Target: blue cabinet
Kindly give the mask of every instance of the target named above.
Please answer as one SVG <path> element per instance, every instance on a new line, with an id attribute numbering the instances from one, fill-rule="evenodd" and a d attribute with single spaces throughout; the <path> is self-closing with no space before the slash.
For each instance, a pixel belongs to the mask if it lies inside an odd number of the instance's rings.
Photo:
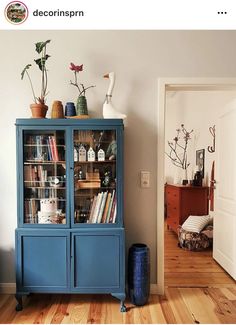
<path id="1" fill-rule="evenodd" d="M 69 281 L 70 267 L 70 238 L 69 233 L 59 230 L 56 233 L 49 230 L 42 231 L 34 230 L 29 231 L 25 230 L 17 230 L 16 233 L 17 255 L 17 292 L 65 292 L 69 290 L 70 285 Z"/>
<path id="2" fill-rule="evenodd" d="M 18 227 L 16 231 L 16 277 L 17 287 L 16 298 L 18 302 L 17 310 L 22 310 L 22 295 L 33 292 L 56 293 L 109 293 L 121 300 L 121 311 L 125 311 L 125 253 L 123 217 L 123 121 L 116 119 L 90 119 L 86 120 L 64 119 L 18 119 L 16 123 L 17 137 L 17 185 L 18 203 L 17 207 L 18 219 Z"/>
<path id="3" fill-rule="evenodd" d="M 124 265 L 123 257 L 124 255 L 124 247 L 123 243 L 124 239 L 124 235 L 122 230 L 112 231 L 102 231 L 98 232 L 94 231 L 90 232 L 86 231 L 72 234 L 72 252 L 73 256 L 72 273 L 72 286 L 73 290 L 81 292 L 97 292 L 95 293 L 104 292 L 115 292 L 124 291 L 124 288 L 122 287 L 124 276 L 123 270 L 121 266 Z"/>

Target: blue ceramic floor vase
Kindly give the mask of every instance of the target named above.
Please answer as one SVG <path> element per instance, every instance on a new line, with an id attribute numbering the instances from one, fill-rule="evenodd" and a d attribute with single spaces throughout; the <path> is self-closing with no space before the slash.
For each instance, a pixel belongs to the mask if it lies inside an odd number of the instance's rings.
<path id="1" fill-rule="evenodd" d="M 149 297 L 150 289 L 150 257 L 149 248 L 144 244 L 133 244 L 129 250 L 128 263 L 128 278 L 129 294 L 131 302 L 135 305 L 141 306 L 147 303 Z"/>
<path id="2" fill-rule="evenodd" d="M 125 312 L 125 235 L 123 223 L 123 121 L 118 119 L 89 119 L 85 120 L 69 119 L 18 119 L 16 123 L 17 141 L 17 166 L 18 224 L 15 241 L 16 251 L 16 296 L 17 302 L 16 311 L 22 310 L 22 296 L 32 293 L 110 294 L 120 300 L 120 311 Z M 116 146 L 116 154 L 111 156 L 107 149 L 115 140 Z M 88 157 L 88 151 L 93 154 Z"/>

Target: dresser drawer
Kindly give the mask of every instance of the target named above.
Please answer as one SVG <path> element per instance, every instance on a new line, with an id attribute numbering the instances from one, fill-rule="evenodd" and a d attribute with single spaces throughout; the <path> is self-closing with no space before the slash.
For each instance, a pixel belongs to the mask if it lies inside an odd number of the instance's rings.
<path id="1" fill-rule="evenodd" d="M 175 231 L 177 231 L 178 226 L 183 224 L 183 222 L 187 219 L 189 215 L 203 215 L 208 213 L 208 187 L 200 187 L 186 186 L 178 185 L 180 186 L 174 185 L 166 184 L 165 189 L 165 201 L 167 221 L 168 226 Z"/>
<path id="2" fill-rule="evenodd" d="M 174 218 L 167 218 L 167 225 L 173 230 L 177 233 L 177 230 L 179 226 L 179 222 Z"/>
<path id="3" fill-rule="evenodd" d="M 180 216 L 180 210 L 179 206 L 177 206 L 173 204 L 174 205 L 170 204 L 167 204 L 167 218 L 168 216 L 170 217 L 179 218 Z"/>
<path id="4" fill-rule="evenodd" d="M 168 187 L 167 185 L 166 192 L 166 200 L 169 201 L 174 201 L 179 200 L 179 192 L 178 188 L 172 187 Z"/>

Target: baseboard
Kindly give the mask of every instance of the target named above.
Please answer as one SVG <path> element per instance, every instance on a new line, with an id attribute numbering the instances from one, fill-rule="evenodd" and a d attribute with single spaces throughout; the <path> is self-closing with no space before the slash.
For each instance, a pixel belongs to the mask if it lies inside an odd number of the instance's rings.
<path id="1" fill-rule="evenodd" d="M 3 294 L 15 294 L 16 290 L 16 284 L 14 283 L 0 283 L 0 293 Z M 150 293 L 153 294 L 158 294 L 158 288 L 157 284 L 151 284 L 150 287 Z"/>
<path id="2" fill-rule="evenodd" d="M 15 294 L 16 290 L 16 284 L 14 283 L 0 283 L 0 293 L 3 294 Z"/>
<path id="3" fill-rule="evenodd" d="M 153 294 L 158 294 L 158 285 L 156 284 L 151 284 L 150 287 L 150 293 Z"/>

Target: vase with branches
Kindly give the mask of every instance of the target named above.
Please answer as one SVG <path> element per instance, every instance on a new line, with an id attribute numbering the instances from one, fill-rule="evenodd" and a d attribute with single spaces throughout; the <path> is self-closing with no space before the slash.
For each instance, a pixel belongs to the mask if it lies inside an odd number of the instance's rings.
<path id="1" fill-rule="evenodd" d="M 184 181 L 183 179 L 183 184 L 186 184 L 188 179 L 187 174 L 187 170 L 190 164 L 188 160 L 188 148 L 189 142 L 191 139 L 190 135 L 193 131 L 194 130 L 189 131 L 188 132 L 184 125 L 185 124 L 181 124 L 181 127 L 176 130 L 177 134 L 176 135 L 173 139 L 172 141 L 168 141 L 169 152 L 165 152 L 165 154 L 169 157 L 174 166 L 181 168 L 184 171 L 185 177 Z"/>
<path id="2" fill-rule="evenodd" d="M 46 63 L 50 55 L 47 54 L 47 46 L 50 42 L 50 40 L 46 40 L 48 41 L 38 42 L 35 45 L 35 51 L 41 56 L 33 61 L 35 62 L 35 63 L 38 67 L 41 73 L 41 90 L 39 95 L 37 97 L 36 95 L 32 80 L 29 73 L 29 69 L 31 68 L 32 64 L 28 64 L 26 65 L 21 73 L 21 79 L 23 80 L 26 75 L 28 79 L 30 84 L 30 85 L 34 101 L 34 102 L 35 103 L 30 105 L 32 113 L 32 116 L 36 118 L 41 118 L 46 116 L 46 114 L 48 107 L 45 103 L 46 101 L 46 97 L 48 93 L 47 89 L 48 85 L 48 76 L 47 72 Z"/>
<path id="3" fill-rule="evenodd" d="M 76 87 L 78 91 L 79 94 L 78 95 L 76 107 L 77 111 L 77 115 L 81 117 L 82 118 L 88 117 L 88 113 L 86 95 L 86 91 L 91 88 L 96 87 L 93 85 L 86 87 L 85 87 L 83 83 L 80 83 L 79 85 L 78 78 L 78 74 L 83 71 L 83 64 L 81 65 L 75 65 L 74 63 L 70 63 L 70 65 L 69 69 L 74 72 L 74 81 L 71 81 L 70 79 L 70 84 Z"/>

